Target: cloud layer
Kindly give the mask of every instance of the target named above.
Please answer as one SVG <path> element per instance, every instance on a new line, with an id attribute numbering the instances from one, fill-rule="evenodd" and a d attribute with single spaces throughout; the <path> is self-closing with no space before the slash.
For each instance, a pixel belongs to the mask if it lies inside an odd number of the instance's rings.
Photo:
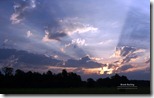
<path id="1" fill-rule="evenodd" d="M 86 24 L 76 21 L 79 19 L 75 18 L 68 18 L 64 19 L 59 19 L 57 22 L 56 20 L 54 25 L 46 26 L 45 29 L 45 37 L 43 37 L 44 40 L 44 38 L 49 40 L 51 40 L 49 39 L 56 40 L 60 41 L 63 37 L 68 36 L 70 36 L 74 34 L 75 33 L 80 33 L 78 34 L 82 33 L 91 32 L 95 32 L 99 29 L 97 28 L 96 28 L 88 24 Z"/>

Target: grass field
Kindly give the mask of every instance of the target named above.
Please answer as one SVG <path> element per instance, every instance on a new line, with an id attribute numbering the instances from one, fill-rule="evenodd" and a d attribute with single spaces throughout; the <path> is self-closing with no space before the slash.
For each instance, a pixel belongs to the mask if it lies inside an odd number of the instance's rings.
<path id="1" fill-rule="evenodd" d="M 146 87 L 142 88 L 134 89 L 123 89 L 119 90 L 116 88 L 13 88 L 5 89 L 7 88 L 3 89 L 5 88 L 2 89 L 1 87 L 0 92 L 2 94 L 150 94 L 150 88 Z"/>

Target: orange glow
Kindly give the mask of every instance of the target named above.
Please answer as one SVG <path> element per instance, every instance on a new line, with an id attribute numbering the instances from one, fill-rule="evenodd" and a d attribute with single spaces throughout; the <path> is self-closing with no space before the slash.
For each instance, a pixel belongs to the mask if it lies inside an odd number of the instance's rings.
<path id="1" fill-rule="evenodd" d="M 102 68 L 100 68 L 100 74 L 108 74 L 112 74 L 114 69 L 113 68 L 109 68 L 109 64 L 107 62 L 107 66 L 105 66 Z M 107 73 L 105 73 L 105 72 L 106 72 Z"/>
<path id="2" fill-rule="evenodd" d="M 46 67 L 50 70 L 55 70 L 60 72 L 62 69 L 66 69 L 68 72 L 72 72 L 78 68 L 74 67 L 65 67 L 53 66 L 48 66 Z"/>
<path id="3" fill-rule="evenodd" d="M 104 74 L 104 71 L 101 67 L 100 70 L 100 74 Z"/>
<path id="4" fill-rule="evenodd" d="M 62 66 L 64 67 L 58 66 L 48 66 L 48 69 L 62 71 L 60 70 L 64 69 L 68 70 L 68 72 L 72 71 L 73 72 L 83 72 L 85 74 L 96 74 L 100 75 L 107 74 L 113 74 L 114 72 L 118 73 L 125 72 L 123 73 L 131 72 L 135 71 L 142 70 L 146 69 L 148 66 L 143 65 L 145 64 L 140 64 L 140 65 L 139 67 L 137 63 L 137 66 L 135 63 L 130 65 L 134 66 L 133 67 L 126 70 L 120 70 L 118 69 L 124 65 L 119 64 L 112 66 L 108 63 L 106 63 L 106 66 L 104 66 L 97 68 L 89 68 L 79 67 L 81 68 L 75 67 L 68 67 Z"/>
<path id="5" fill-rule="evenodd" d="M 85 74 L 99 74 L 100 70 L 100 68 L 82 68 L 82 70 L 84 73 Z"/>
<path id="6" fill-rule="evenodd" d="M 98 68 L 82 68 L 82 69 L 85 74 L 112 74 L 114 69 L 112 68 L 109 69 L 108 66 L 104 66 L 106 67 Z"/>

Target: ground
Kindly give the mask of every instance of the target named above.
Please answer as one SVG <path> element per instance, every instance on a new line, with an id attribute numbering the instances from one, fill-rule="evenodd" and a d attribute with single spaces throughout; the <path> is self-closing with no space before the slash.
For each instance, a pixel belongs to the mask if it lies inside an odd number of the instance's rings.
<path id="1" fill-rule="evenodd" d="M 113 88 L 13 88 L 5 89 L 7 88 L 3 89 L 1 87 L 0 92 L 0 93 L 5 94 L 150 94 L 150 88 L 148 87 L 144 87 L 136 89 L 124 89 L 118 90 L 117 88 L 111 87 Z"/>

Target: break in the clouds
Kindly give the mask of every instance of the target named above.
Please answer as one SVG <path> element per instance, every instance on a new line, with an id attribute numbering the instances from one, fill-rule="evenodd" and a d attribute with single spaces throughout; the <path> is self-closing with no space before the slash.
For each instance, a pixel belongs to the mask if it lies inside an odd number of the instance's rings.
<path id="1" fill-rule="evenodd" d="M 78 72 L 81 76 L 90 75 L 88 76 L 101 77 L 115 73 L 124 74 L 128 74 L 130 79 L 134 78 L 132 74 L 136 76 L 141 74 L 148 77 L 147 70 L 145 69 L 150 69 L 150 2 L 146 0 L 141 0 L 139 3 L 138 0 L 72 0 L 61 0 L 63 1 L 55 0 L 0 0 L 0 48 L 6 49 L 10 49 L 7 51 L 12 51 L 11 49 L 15 49 L 19 51 L 28 51 L 29 54 L 25 53 L 26 57 L 22 56 L 21 58 L 17 56 L 18 60 L 19 64 L 14 63 L 14 66 L 28 70 L 38 70 L 42 72 L 44 70 L 54 70 L 54 72 L 58 72 L 60 70 L 65 68 L 71 71 Z M 5 56 L 0 55 L 0 58 L 4 58 L 0 62 L 7 62 L 10 60 L 6 60 Z M 83 59 L 88 55 L 90 60 L 87 61 Z M 28 60 L 33 58 L 28 57 L 31 56 L 35 58 L 34 60 Z M 53 63 L 54 60 L 58 62 Z"/>

